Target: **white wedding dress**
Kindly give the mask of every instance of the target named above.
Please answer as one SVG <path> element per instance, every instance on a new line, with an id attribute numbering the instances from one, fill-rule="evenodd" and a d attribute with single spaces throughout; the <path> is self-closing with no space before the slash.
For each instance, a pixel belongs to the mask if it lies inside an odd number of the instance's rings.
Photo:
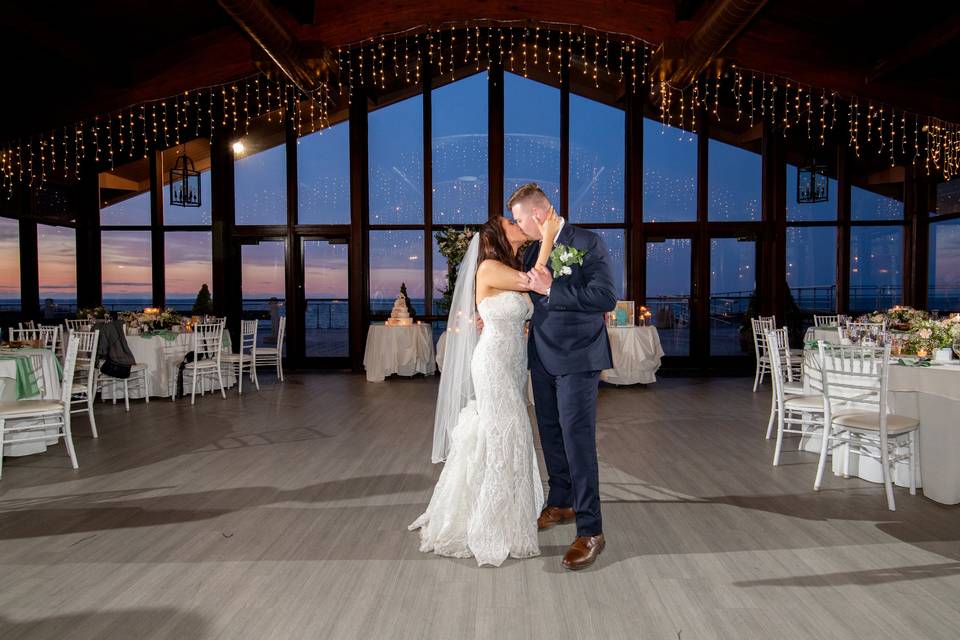
<path id="1" fill-rule="evenodd" d="M 527 378 L 527 343 L 522 325 L 532 315 L 532 304 L 526 294 L 502 291 L 481 301 L 477 308 L 485 326 L 474 350 L 470 368 L 477 399 L 462 410 L 451 434 L 449 453 L 427 510 L 409 526 L 409 530 L 420 529 L 420 551 L 461 558 L 475 557 L 478 565 L 500 566 L 507 556 L 525 558 L 539 555 L 536 521 L 543 503 L 543 489 L 536 458 L 526 400 Z"/>

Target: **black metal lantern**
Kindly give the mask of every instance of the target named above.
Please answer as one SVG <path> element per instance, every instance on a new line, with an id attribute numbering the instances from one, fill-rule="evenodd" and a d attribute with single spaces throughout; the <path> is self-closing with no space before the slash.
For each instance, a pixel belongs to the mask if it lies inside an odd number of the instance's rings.
<path id="1" fill-rule="evenodd" d="M 170 201 L 172 205 L 187 207 L 201 207 L 201 193 L 199 172 L 195 170 L 193 161 L 185 154 L 178 157 L 176 162 L 169 172 Z"/>
<path id="2" fill-rule="evenodd" d="M 797 168 L 797 202 L 801 204 L 825 202 L 829 200 L 829 180 L 827 174 L 827 167 L 823 165 L 817 165 L 814 159 L 809 165 Z"/>

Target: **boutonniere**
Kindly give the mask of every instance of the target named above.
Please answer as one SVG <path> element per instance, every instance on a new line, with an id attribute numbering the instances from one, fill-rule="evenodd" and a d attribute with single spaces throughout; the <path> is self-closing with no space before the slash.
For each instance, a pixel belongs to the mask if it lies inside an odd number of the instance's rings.
<path id="1" fill-rule="evenodd" d="M 554 279 L 572 274 L 572 266 L 577 265 L 582 266 L 584 258 L 587 252 L 562 244 L 557 244 L 550 255 L 550 260 Z"/>

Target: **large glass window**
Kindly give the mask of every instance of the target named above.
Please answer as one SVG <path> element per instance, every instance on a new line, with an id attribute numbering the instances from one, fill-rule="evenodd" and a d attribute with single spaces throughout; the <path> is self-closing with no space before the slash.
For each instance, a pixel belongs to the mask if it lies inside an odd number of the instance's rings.
<path id="1" fill-rule="evenodd" d="M 833 178 L 828 176 L 828 200 L 817 203 L 798 203 L 797 196 L 798 167 L 787 163 L 786 172 L 786 212 L 788 221 L 833 221 L 837 219 L 837 181 Z"/>
<path id="2" fill-rule="evenodd" d="M 611 229 L 598 229 L 592 230 L 600 236 L 606 245 L 608 253 L 612 263 L 613 274 L 615 289 L 617 294 L 620 299 L 626 298 L 626 264 L 625 233 L 623 229 Z"/>
<path id="3" fill-rule="evenodd" d="M 368 113 L 369 219 L 371 224 L 422 224 L 424 219 L 423 206 L 423 132 L 422 95 L 413 97 Z"/>
<path id="4" fill-rule="evenodd" d="M 281 241 L 261 241 L 253 245 L 242 245 L 241 254 L 242 300 L 244 319 L 255 319 L 259 320 L 257 341 L 259 346 L 276 346 L 278 337 L 280 317 L 285 315 L 285 243 Z"/>
<path id="5" fill-rule="evenodd" d="M 851 220 L 896 220 L 903 219 L 902 185 L 884 185 L 882 189 L 878 186 L 876 191 L 855 186 L 851 186 Z"/>
<path id="6" fill-rule="evenodd" d="M 21 310 L 20 289 L 19 236 L 19 224 L 18 220 L 0 217 L 0 311 L 17 311 Z"/>
<path id="7" fill-rule="evenodd" d="M 942 182 L 930 186 L 929 206 L 928 210 L 931 216 L 936 216 L 960 213 L 960 180 L 952 180 L 949 182 Z"/>
<path id="8" fill-rule="evenodd" d="M 103 304 L 107 308 L 113 310 L 136 310 L 152 306 L 152 256 L 150 231 L 112 231 L 104 230 L 101 235 L 101 263 Z"/>
<path id="9" fill-rule="evenodd" d="M 620 223 L 624 221 L 624 169 L 625 115 L 622 110 L 576 95 L 570 95 L 569 218 L 574 223 Z"/>
<path id="10" fill-rule="evenodd" d="M 787 284 L 794 301 L 801 310 L 808 313 L 830 314 L 836 310 L 836 245 L 837 229 L 833 227 L 788 227 L 786 236 L 787 262 L 786 266 Z"/>
<path id="11" fill-rule="evenodd" d="M 535 182 L 542 188 L 555 207 L 559 207 L 560 171 L 560 90 L 506 71 L 504 85 L 505 96 L 504 113 L 504 195 L 505 201 L 515 189 L 525 183 Z"/>
<path id="12" fill-rule="evenodd" d="M 350 224 L 350 181 L 349 122 L 343 122 L 302 137 L 298 142 L 297 150 L 298 164 L 298 222 L 302 224 Z"/>
<path id="13" fill-rule="evenodd" d="M 165 283 L 166 305 L 183 312 L 191 311 L 202 286 L 206 284 L 211 295 L 215 294 L 212 287 L 212 232 L 190 232 L 165 232 Z"/>
<path id="14" fill-rule="evenodd" d="M 422 315 L 425 311 L 424 296 L 424 266 L 423 253 L 424 241 L 423 232 L 418 230 L 385 230 L 369 232 L 370 276 L 369 284 L 370 312 L 375 315 L 388 315 L 403 284 L 406 286 L 406 292 L 416 312 Z"/>
<path id="15" fill-rule="evenodd" d="M 708 216 L 711 221 L 756 221 L 761 219 L 761 201 L 762 171 L 760 154 L 712 139 L 709 141 L 708 176 Z"/>
<path id="16" fill-rule="evenodd" d="M 645 117 L 643 136 L 643 217 L 645 222 L 664 222 L 695 221 L 697 213 L 697 135 Z"/>
<path id="17" fill-rule="evenodd" d="M 100 216 L 102 225 L 151 225 L 149 184 L 146 184 L 147 191 L 130 195 L 122 192 L 107 201 L 103 199 L 105 195 L 118 193 L 116 189 L 101 189 L 101 205 Z M 113 181 L 119 179 L 112 176 Z M 136 188 L 136 182 L 132 186 Z"/>
<path id="18" fill-rule="evenodd" d="M 305 240 L 303 244 L 304 284 L 306 302 L 305 317 L 306 357 L 343 357 L 349 355 L 348 260 L 348 245 L 318 240 Z"/>
<path id="19" fill-rule="evenodd" d="M 756 293 L 755 241 L 732 238 L 716 238 L 711 240 L 710 263 L 710 355 L 743 355 L 740 339 L 741 332 L 749 325 L 750 313 L 756 311 L 749 306 Z"/>
<path id="20" fill-rule="evenodd" d="M 690 351 L 690 296 L 692 243 L 690 239 L 678 238 L 647 243 L 646 278 L 646 305 L 654 315 L 653 320 L 659 332 L 663 350 L 666 355 L 687 356 Z"/>
<path id="21" fill-rule="evenodd" d="M 433 220 L 435 224 L 479 223 L 488 218 L 488 75 L 484 72 L 456 81 L 432 91 L 432 140 Z"/>
<path id="22" fill-rule="evenodd" d="M 960 218 L 931 224 L 929 230 L 928 309 L 942 312 L 960 311 Z"/>
<path id="23" fill-rule="evenodd" d="M 283 130 L 278 128 L 265 133 L 252 133 L 237 141 L 234 146 L 235 212 L 237 225 L 266 225 L 287 224 L 286 173 L 286 150 L 283 140 Z"/>
<path id="24" fill-rule="evenodd" d="M 39 288 L 40 298 L 43 308 L 45 318 L 52 319 L 76 311 L 77 276 L 76 271 L 76 234 L 73 228 L 37 224 Z"/>
<path id="25" fill-rule="evenodd" d="M 902 302 L 903 228 L 899 226 L 875 226 L 863 227 L 853 226 L 851 230 L 850 275 L 850 311 L 862 312 L 889 308 Z"/>

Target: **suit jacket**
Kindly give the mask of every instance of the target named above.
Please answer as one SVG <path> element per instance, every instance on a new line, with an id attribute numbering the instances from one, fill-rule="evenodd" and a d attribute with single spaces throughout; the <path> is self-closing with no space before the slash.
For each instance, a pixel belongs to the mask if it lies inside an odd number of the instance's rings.
<path id="1" fill-rule="evenodd" d="M 558 375 L 612 368 L 612 360 L 605 322 L 606 313 L 615 308 L 617 299 L 613 282 L 613 274 L 610 256 L 603 240 L 595 233 L 565 223 L 555 243 L 571 246 L 586 253 L 583 266 L 573 265 L 571 274 L 554 278 L 549 297 L 531 292 L 534 308 L 528 340 L 528 363 L 537 358 L 549 374 Z M 524 264 L 527 271 L 534 266 L 541 246 L 539 241 L 526 250 Z"/>

